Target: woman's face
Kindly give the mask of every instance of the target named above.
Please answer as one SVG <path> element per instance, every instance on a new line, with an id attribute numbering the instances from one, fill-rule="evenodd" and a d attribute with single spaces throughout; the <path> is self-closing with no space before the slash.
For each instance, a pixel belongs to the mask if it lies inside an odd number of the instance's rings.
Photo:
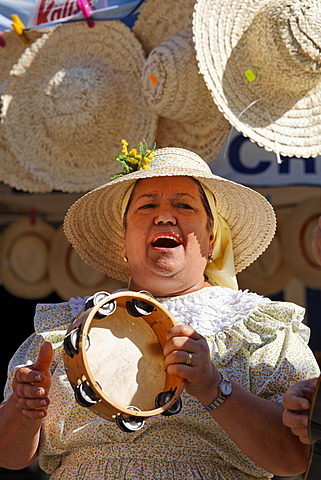
<path id="1" fill-rule="evenodd" d="M 208 218 L 200 194 L 198 185 L 192 178 L 179 176 L 177 177 L 159 177 L 148 179 L 144 179 L 137 183 L 127 214 L 124 248 L 131 274 L 131 288 L 148 290 L 155 295 L 160 296 L 172 295 L 197 289 L 204 285 L 204 271 L 213 246 L 213 236 L 208 227 Z"/>

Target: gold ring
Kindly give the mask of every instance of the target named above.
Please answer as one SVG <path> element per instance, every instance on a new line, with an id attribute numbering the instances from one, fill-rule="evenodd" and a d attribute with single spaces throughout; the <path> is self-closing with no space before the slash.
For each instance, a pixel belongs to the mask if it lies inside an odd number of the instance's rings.
<path id="1" fill-rule="evenodd" d="M 193 357 L 192 353 L 188 352 L 188 354 L 185 364 L 189 366 L 192 366 L 193 364 Z"/>

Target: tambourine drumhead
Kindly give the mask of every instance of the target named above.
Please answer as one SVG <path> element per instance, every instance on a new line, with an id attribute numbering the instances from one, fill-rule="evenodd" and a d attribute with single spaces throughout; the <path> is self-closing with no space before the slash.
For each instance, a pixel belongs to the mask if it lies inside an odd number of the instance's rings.
<path id="1" fill-rule="evenodd" d="M 105 418 L 112 419 L 119 413 L 124 413 L 131 416 L 146 417 L 162 413 L 177 400 L 182 390 L 182 378 L 168 375 L 165 369 L 164 359 L 162 350 L 166 342 L 166 332 L 176 324 L 175 320 L 165 308 L 151 297 L 141 293 L 127 291 L 113 294 L 105 298 L 93 307 L 83 311 L 69 327 L 67 335 L 77 330 L 77 353 L 70 355 L 65 352 L 64 359 L 67 375 L 71 385 L 75 388 L 83 382 L 88 382 L 95 396 L 100 400 L 89 408 Z M 151 306 L 149 314 L 138 316 L 140 312 L 129 313 L 128 306 L 132 301 L 142 301 Z M 158 394 L 167 391 L 173 392 L 173 397 L 161 408 L 155 408 L 155 399 Z M 98 313 L 107 305 L 115 305 L 114 312 L 106 316 L 102 316 Z M 126 407 L 130 406 L 140 409 L 134 411 Z"/>

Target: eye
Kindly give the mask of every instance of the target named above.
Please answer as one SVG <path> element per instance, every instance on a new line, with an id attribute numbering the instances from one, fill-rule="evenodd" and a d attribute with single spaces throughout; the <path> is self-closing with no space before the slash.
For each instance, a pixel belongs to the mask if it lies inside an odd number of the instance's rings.
<path id="1" fill-rule="evenodd" d="M 156 207 L 154 206 L 156 205 L 152 203 L 149 203 L 142 205 L 138 207 L 138 210 L 143 209 L 147 209 Z"/>
<path id="2" fill-rule="evenodd" d="M 193 207 L 191 205 L 184 203 L 180 203 L 176 205 L 179 208 L 184 209 L 193 210 Z"/>

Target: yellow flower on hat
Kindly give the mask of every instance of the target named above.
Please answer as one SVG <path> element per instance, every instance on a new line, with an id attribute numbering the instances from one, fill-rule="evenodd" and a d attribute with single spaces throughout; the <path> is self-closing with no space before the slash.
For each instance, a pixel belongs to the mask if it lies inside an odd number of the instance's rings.
<path id="1" fill-rule="evenodd" d="M 139 154 L 136 148 L 132 148 L 128 153 L 128 142 L 124 139 L 121 141 L 122 145 L 122 153 L 115 159 L 122 164 L 123 172 L 116 174 L 109 179 L 113 180 L 129 173 L 143 169 L 146 169 L 150 167 L 150 162 L 154 155 L 154 151 L 156 147 L 155 143 L 152 149 L 148 149 L 146 141 L 144 139 L 139 145 Z"/>
<path id="2" fill-rule="evenodd" d="M 122 139 L 121 144 L 122 142 L 122 153 L 126 155 L 128 154 L 128 149 L 127 151 L 128 143 L 126 140 Z"/>

